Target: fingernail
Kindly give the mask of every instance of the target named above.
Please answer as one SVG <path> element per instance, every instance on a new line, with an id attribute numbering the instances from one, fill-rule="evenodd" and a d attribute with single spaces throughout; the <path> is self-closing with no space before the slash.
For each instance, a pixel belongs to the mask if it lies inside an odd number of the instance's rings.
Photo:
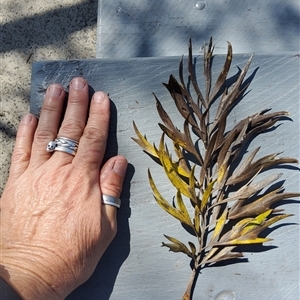
<path id="1" fill-rule="evenodd" d="M 100 103 L 104 101 L 106 95 L 102 92 L 98 92 L 94 94 L 93 97 L 93 101 L 96 102 Z"/>
<path id="2" fill-rule="evenodd" d="M 116 160 L 113 167 L 113 170 L 117 173 L 123 176 L 126 172 L 127 166 L 127 162 L 123 160 Z"/>
<path id="3" fill-rule="evenodd" d="M 55 85 L 51 85 L 49 88 L 49 93 L 51 97 L 55 98 L 60 96 L 62 92 L 62 88 L 59 86 Z"/>
<path id="4" fill-rule="evenodd" d="M 86 83 L 86 81 L 82 78 L 74 78 L 71 83 L 72 87 L 78 90 L 83 89 L 85 87 Z"/>
<path id="5" fill-rule="evenodd" d="M 22 124 L 26 124 L 30 123 L 32 119 L 32 115 L 31 114 L 27 114 L 22 118 L 21 122 Z"/>

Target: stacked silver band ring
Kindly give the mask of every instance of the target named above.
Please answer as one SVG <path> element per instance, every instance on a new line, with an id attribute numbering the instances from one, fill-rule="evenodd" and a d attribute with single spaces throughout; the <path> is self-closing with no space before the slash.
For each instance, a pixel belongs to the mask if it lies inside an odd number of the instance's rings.
<path id="1" fill-rule="evenodd" d="M 73 155 L 74 157 L 76 153 L 78 148 L 78 141 L 69 138 L 63 137 L 57 137 L 54 141 L 50 141 L 47 145 L 46 151 L 49 152 L 60 151 Z"/>
<path id="2" fill-rule="evenodd" d="M 102 196 L 102 203 L 108 205 L 114 206 L 118 208 L 120 208 L 121 204 L 121 200 L 119 198 L 112 196 L 104 194 Z"/>

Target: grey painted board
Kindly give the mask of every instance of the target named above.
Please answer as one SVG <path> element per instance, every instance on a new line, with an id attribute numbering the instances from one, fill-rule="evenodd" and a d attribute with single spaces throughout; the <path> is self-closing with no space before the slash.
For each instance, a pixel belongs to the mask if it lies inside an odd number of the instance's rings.
<path id="1" fill-rule="evenodd" d="M 298 0 L 242 0 L 208 0 L 204 1 L 192 0 L 125 0 L 119 1 L 99 0 L 98 11 L 97 38 L 97 47 L 96 58 L 156 57 L 163 56 L 180 56 L 186 53 L 186 45 L 189 37 L 192 38 L 199 54 L 203 49 L 203 44 L 209 41 L 210 36 L 213 36 L 216 46 L 216 53 L 225 53 L 227 45 L 225 41 L 229 41 L 233 44 L 235 53 L 247 53 L 251 52 L 262 53 L 268 53 L 292 51 L 299 51 L 300 8 Z M 200 11 L 195 7 L 205 7 Z"/>
<path id="2" fill-rule="evenodd" d="M 154 178 L 161 188 L 163 195 L 168 199 L 172 199 L 174 191 L 167 181 L 160 167 L 137 146 L 130 138 L 135 135 L 132 125 L 133 119 L 150 141 L 159 141 L 160 131 L 157 124 L 160 120 L 156 112 L 152 91 L 156 93 L 165 108 L 171 116 L 176 117 L 176 110 L 169 95 L 161 83 L 167 81 L 170 74 L 177 76 L 179 57 L 172 58 L 138 58 L 134 59 L 38 62 L 33 65 L 31 99 L 31 111 L 38 115 L 46 87 L 53 82 L 62 83 L 66 89 L 69 82 L 74 76 L 83 76 L 88 80 L 92 90 L 102 90 L 109 93 L 112 103 L 112 115 L 109 154 L 119 153 L 127 157 L 130 164 L 122 197 L 122 206 L 118 214 L 118 235 L 103 257 L 91 279 L 71 294 L 67 299 L 180 299 L 186 287 L 190 274 L 189 259 L 182 254 L 169 253 L 166 248 L 160 247 L 164 233 L 188 242 L 189 237 L 174 219 L 161 210 L 154 201 L 147 179 L 147 168 L 150 167 Z M 249 261 L 204 269 L 200 275 L 196 286 L 194 299 L 239 299 L 246 300 L 259 299 L 292 300 L 299 299 L 299 210 L 299 204 L 291 203 L 285 207 L 287 212 L 295 214 L 285 222 L 294 224 L 287 226 L 278 226 L 269 235 L 273 239 L 261 252 L 255 247 L 245 253 Z M 275 130 L 259 136 L 248 148 L 248 152 L 261 145 L 260 156 L 275 152 L 284 151 L 284 155 L 299 158 L 299 57 L 295 55 L 256 55 L 249 71 L 249 76 L 258 68 L 250 86 L 249 92 L 232 111 L 228 126 L 235 124 L 238 119 L 267 108 L 275 110 L 289 110 L 293 121 L 285 121 Z M 292 191 L 299 191 L 299 171 L 282 168 L 287 190 Z M 234 55 L 230 77 L 237 73 L 238 67 L 243 67 L 249 55 Z M 215 77 L 220 70 L 224 60 L 224 55 L 217 55 L 214 60 L 213 71 Z M 203 89 L 202 56 L 197 58 L 198 66 L 198 79 Z M 176 118 L 178 127 L 182 128 L 181 118 Z M 227 295 L 221 294 L 227 291 Z"/>

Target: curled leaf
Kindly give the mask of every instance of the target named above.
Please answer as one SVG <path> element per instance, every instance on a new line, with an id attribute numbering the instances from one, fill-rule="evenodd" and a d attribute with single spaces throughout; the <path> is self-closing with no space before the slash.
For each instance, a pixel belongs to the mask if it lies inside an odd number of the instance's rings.
<path id="1" fill-rule="evenodd" d="M 172 237 L 165 235 L 164 235 L 168 240 L 172 242 L 173 243 L 166 243 L 162 242 L 162 246 L 168 247 L 169 249 L 169 251 L 176 252 L 182 252 L 186 254 L 190 257 L 193 258 L 193 254 L 183 243 L 176 239 Z"/>

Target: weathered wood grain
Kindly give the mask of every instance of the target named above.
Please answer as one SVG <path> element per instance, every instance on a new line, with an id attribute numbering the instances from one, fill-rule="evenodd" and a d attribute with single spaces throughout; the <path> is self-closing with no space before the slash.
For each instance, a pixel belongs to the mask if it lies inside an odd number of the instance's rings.
<path id="1" fill-rule="evenodd" d="M 97 49 L 96 58 L 105 58 L 154 57 L 163 56 L 179 56 L 187 52 L 187 39 L 191 36 L 198 53 L 203 50 L 203 46 L 212 35 L 216 46 L 215 53 L 226 53 L 227 47 L 226 41 L 230 41 L 234 47 L 234 53 L 247 53 L 251 52 L 264 53 L 299 51 L 299 29 L 300 25 L 299 0 L 242 0 L 208 0 L 204 1 L 192 0 L 171 1 L 167 0 L 124 0 L 120 1 L 98 0 Z M 195 9 L 197 3 L 205 9 L 199 10 Z"/>
<path id="2" fill-rule="evenodd" d="M 147 179 L 147 168 L 150 167 L 155 180 L 159 185 L 165 197 L 171 200 L 174 194 L 172 187 L 168 185 L 163 172 L 149 156 L 145 155 L 131 139 L 134 134 L 132 124 L 133 120 L 150 141 L 158 142 L 161 133 L 157 124 L 160 120 L 156 112 L 154 99 L 151 92 L 155 92 L 171 116 L 177 116 L 175 107 L 162 82 L 166 82 L 172 72 L 177 78 L 179 57 L 165 58 L 38 62 L 33 65 L 31 99 L 31 112 L 38 116 L 46 87 L 53 82 L 61 83 L 67 88 L 69 81 L 76 76 L 84 76 L 88 81 L 92 90 L 102 90 L 109 93 L 112 103 L 111 140 L 112 144 L 108 150 L 110 154 L 119 153 L 126 156 L 130 163 L 122 197 L 123 202 L 118 214 L 118 235 L 103 257 L 91 279 L 71 294 L 67 299 L 123 299 L 180 299 L 185 289 L 190 275 L 189 260 L 182 254 L 168 253 L 166 248 L 160 248 L 164 233 L 186 241 L 190 238 L 174 219 L 161 210 L 153 199 Z M 277 226 L 269 235 L 275 240 L 260 248 L 255 247 L 245 254 L 249 261 L 242 260 L 240 263 L 208 268 L 203 270 L 198 279 L 194 299 L 237 299 L 246 300 L 255 299 L 296 300 L 299 295 L 299 220 L 299 204 L 293 203 L 285 206 L 287 212 L 296 214 L 284 223 L 294 223 L 287 226 Z M 248 147 L 249 152 L 261 144 L 262 148 L 260 155 L 284 151 L 284 156 L 299 157 L 299 57 L 292 55 L 256 55 L 249 71 L 253 76 L 249 91 L 232 112 L 228 127 L 232 126 L 241 118 L 266 108 L 290 111 L 293 121 L 285 121 L 276 129 L 260 136 Z M 283 177 L 286 181 L 286 190 L 299 191 L 299 170 L 282 168 L 278 171 L 283 173 Z M 237 66 L 243 67 L 249 55 L 234 55 L 230 77 L 238 72 Z M 216 77 L 223 64 L 224 56 L 219 55 L 214 58 L 213 73 Z M 197 57 L 198 79 L 204 87 L 202 65 L 202 57 Z M 225 291 L 230 291 L 226 298 L 217 295 Z M 177 126 L 182 129 L 182 120 L 177 117 Z"/>

